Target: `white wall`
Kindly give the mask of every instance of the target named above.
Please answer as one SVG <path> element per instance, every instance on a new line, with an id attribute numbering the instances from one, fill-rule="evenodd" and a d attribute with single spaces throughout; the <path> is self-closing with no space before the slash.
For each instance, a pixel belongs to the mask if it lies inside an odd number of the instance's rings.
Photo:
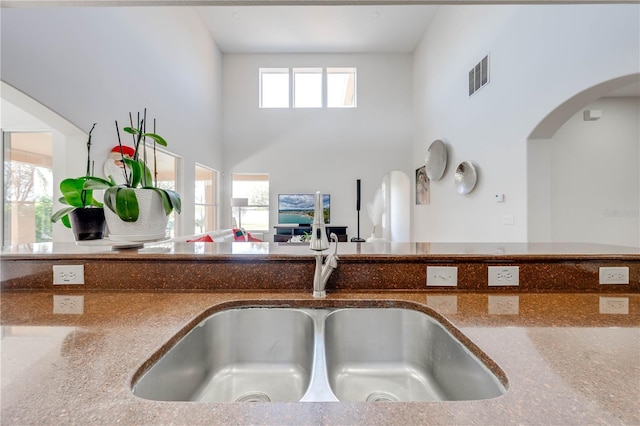
<path id="1" fill-rule="evenodd" d="M 598 121 L 584 121 L 582 110 L 572 117 L 557 131 L 552 139 L 543 141 L 532 141 L 531 145 L 541 145 L 535 159 L 539 162 L 549 164 L 547 194 L 550 217 L 548 236 L 530 235 L 532 241 L 573 242 L 595 242 L 639 247 L 640 175 L 640 99 L 632 98 L 603 98 L 586 106 L 583 110 L 601 110 L 603 115 Z M 530 220 L 535 223 L 537 217 Z"/>
<path id="2" fill-rule="evenodd" d="M 78 128 L 32 99 L 2 81 L 1 88 L 2 98 L 0 102 L 0 132 L 20 132 L 24 131 L 35 132 L 52 132 L 52 148 L 55 153 L 65 153 L 66 145 L 79 145 L 86 142 L 86 135 Z M 66 172 L 67 160 L 66 155 L 54 155 L 52 166 L 54 176 L 64 176 Z M 53 241 L 73 241 L 73 234 L 63 226 L 53 226 Z M 4 213 L 0 210 L 0 223 L 4 223 Z M 4 175 L 1 179 L 4 188 Z M 61 206 L 56 202 L 55 209 Z M 38 118 L 31 114 L 36 114 Z M 58 199 L 54 195 L 54 200 Z"/>
<path id="3" fill-rule="evenodd" d="M 640 71 L 640 5 L 502 6 L 441 6 L 413 56 L 409 55 L 222 55 L 191 8 L 49 8 L 3 9 L 1 16 L 1 79 L 30 95 L 86 131 L 94 121 L 99 123 L 94 134 L 96 164 L 116 142 L 113 120 L 126 121 L 128 112 L 148 107 L 170 144 L 169 149 L 184 158 L 183 233 L 193 229 L 193 166 L 196 161 L 223 171 L 223 225 L 229 224 L 228 205 L 231 172 L 268 172 L 271 176 L 271 202 L 275 205 L 276 193 L 319 190 L 332 193 L 332 224 L 348 225 L 350 237 L 355 235 L 355 179 L 363 179 L 362 237 L 371 233 L 364 207 L 388 170 L 405 170 L 410 177 L 424 162 L 425 151 L 433 140 L 442 139 L 449 145 L 449 166 L 442 181 L 431 183 L 431 205 L 413 206 L 413 239 L 419 241 L 527 241 L 527 137 L 544 116 L 575 94 L 601 82 Z M 359 107 L 354 110 L 258 110 L 257 70 L 261 66 L 317 66 L 357 66 L 359 71 Z M 479 183 L 475 191 L 465 197 L 456 193 L 452 181 L 456 164 L 471 159 L 479 168 Z M 491 83 L 471 98 L 467 96 L 467 71 L 486 54 L 490 53 Z M 83 174 L 84 145 L 78 145 L 78 152 L 66 151 L 67 175 Z M 515 225 L 503 226 L 503 215 L 514 215 Z M 505 193 L 505 203 L 494 202 L 494 193 Z"/>
<path id="4" fill-rule="evenodd" d="M 270 227 L 277 225 L 277 193 L 322 191 L 331 194 L 331 224 L 348 226 L 349 238 L 356 236 L 357 217 L 355 207 L 356 179 L 362 179 L 361 237 L 371 235 L 371 225 L 366 212 L 366 203 L 372 200 L 376 188 L 380 186 L 385 172 L 395 169 L 407 170 L 411 163 L 411 55 L 324 54 L 304 55 L 239 55 L 225 54 L 223 71 L 224 93 L 225 188 L 230 192 L 230 174 L 236 172 L 251 173 L 266 172 L 270 174 Z M 313 66 L 357 67 L 357 109 L 258 109 L 258 68 L 263 67 L 308 67 Z"/>
<path id="5" fill-rule="evenodd" d="M 570 97 L 601 82 L 640 71 L 640 5 L 562 5 L 555 6 L 441 6 L 416 50 L 414 58 L 414 119 L 413 168 L 421 167 L 428 146 L 434 139 L 442 139 L 449 147 L 449 165 L 442 181 L 431 182 L 431 205 L 413 206 L 414 239 L 426 241 L 527 241 L 527 137 L 543 118 Z M 479 169 L 479 182 L 474 192 L 465 196 L 456 193 L 452 182 L 455 168 L 462 160 L 472 160 Z M 486 54 L 490 55 L 490 83 L 470 98 L 467 92 L 468 70 Z M 504 215 L 514 215 L 514 225 L 503 225 Z M 498 193 L 506 194 L 504 203 L 496 203 L 493 196 Z"/>
<path id="6" fill-rule="evenodd" d="M 191 8 L 43 8 L 3 9 L 1 16 L 2 45 L 1 54 L 1 72 L 2 80 L 31 96 L 87 132 L 95 121 L 93 158 L 96 163 L 96 170 L 100 170 L 109 150 L 117 143 L 114 120 L 118 120 L 121 126 L 128 121 L 128 113 L 148 109 L 149 116 L 157 118 L 157 131 L 169 141 L 169 151 L 182 157 L 184 186 L 180 190 L 183 200 L 183 212 L 180 216 L 184 232 L 191 233 L 194 225 L 193 188 L 195 161 L 220 170 L 223 164 L 221 121 L 222 112 L 221 83 L 221 54 L 201 21 Z M 84 140 L 79 146 L 67 148 L 67 172 L 65 176 L 55 176 L 56 182 L 65 177 L 84 174 L 85 151 Z"/>

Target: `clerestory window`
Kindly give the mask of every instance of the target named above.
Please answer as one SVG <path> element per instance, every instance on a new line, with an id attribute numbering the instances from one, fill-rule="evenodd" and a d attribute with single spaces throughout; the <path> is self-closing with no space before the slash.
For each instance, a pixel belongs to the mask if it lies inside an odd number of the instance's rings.
<path id="1" fill-rule="evenodd" d="M 259 108 L 355 108 L 357 95 L 357 69 L 353 67 L 308 67 L 304 68 L 260 68 L 259 73 L 260 84 L 259 103 Z"/>

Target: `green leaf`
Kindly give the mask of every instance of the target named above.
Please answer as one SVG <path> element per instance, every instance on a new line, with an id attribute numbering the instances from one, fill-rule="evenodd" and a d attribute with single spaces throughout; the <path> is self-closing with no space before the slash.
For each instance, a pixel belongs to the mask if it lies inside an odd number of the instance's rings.
<path id="1" fill-rule="evenodd" d="M 166 215 L 168 215 L 172 213 L 173 207 L 169 198 L 165 190 L 158 188 L 150 188 L 148 189 L 155 190 L 161 197 L 162 201 L 164 210 Z"/>
<path id="2" fill-rule="evenodd" d="M 165 147 L 168 145 L 165 139 L 159 135 L 154 133 L 145 133 L 141 135 L 144 137 L 148 137 L 152 139 L 158 144 Z"/>
<path id="3" fill-rule="evenodd" d="M 71 211 L 75 210 L 76 207 L 66 207 L 59 210 L 51 216 L 51 222 L 56 222 L 61 219 L 62 219 L 68 215 Z M 62 223 L 66 225 L 64 219 Z M 67 222 L 68 224 L 68 220 L 67 218 Z M 69 226 L 67 227 L 70 227 L 70 223 Z"/>
<path id="4" fill-rule="evenodd" d="M 138 135 L 140 132 L 138 129 L 130 127 L 124 127 L 123 130 L 124 131 L 130 134 Z"/>
<path id="5" fill-rule="evenodd" d="M 123 185 L 121 185 L 116 187 L 112 187 L 106 190 L 104 196 L 104 203 L 113 213 L 118 214 L 117 205 L 117 195 L 120 190 L 127 187 Z"/>
<path id="6" fill-rule="evenodd" d="M 151 187 L 144 187 L 144 189 L 154 190 L 161 196 L 165 213 L 168 215 L 175 209 L 177 213 L 181 213 L 181 202 L 180 197 L 175 191 L 158 188 L 149 186 Z"/>
<path id="7" fill-rule="evenodd" d="M 104 179 L 96 177 L 88 177 L 86 181 L 84 182 L 83 187 L 84 190 L 102 190 L 116 185 L 112 181 L 108 181 Z"/>
<path id="8" fill-rule="evenodd" d="M 134 188 L 138 187 L 141 183 L 145 167 L 142 161 L 135 160 L 127 158 L 124 158 L 123 161 L 128 166 L 131 171 L 131 179 L 128 183 L 128 187 Z"/>
<path id="9" fill-rule="evenodd" d="M 85 194 L 84 205 L 85 206 L 93 205 L 95 200 L 94 201 L 93 195 L 93 191 L 89 190 L 83 190 L 84 194 Z"/>
<path id="10" fill-rule="evenodd" d="M 150 189 L 154 189 L 153 182 L 153 178 L 150 170 L 147 166 L 142 160 L 138 160 L 140 166 L 140 170 L 143 174 L 141 175 L 140 186 L 142 188 Z"/>
<path id="11" fill-rule="evenodd" d="M 181 213 L 181 199 L 178 193 L 174 191 L 170 190 L 165 190 L 166 193 L 170 200 L 173 207 L 176 211 L 177 213 Z"/>
<path id="12" fill-rule="evenodd" d="M 63 196 L 67 202 L 70 206 L 79 207 L 84 207 L 85 205 L 82 199 L 82 194 L 83 190 L 84 180 L 80 178 L 76 179 L 72 178 L 68 178 L 61 181 L 60 186 L 60 190 Z"/>
<path id="13" fill-rule="evenodd" d="M 139 208 L 137 198 L 135 192 L 132 188 L 121 187 L 116 191 L 115 200 L 115 205 L 118 216 L 124 221 L 129 222 L 134 222 L 138 219 L 139 213 Z"/>
<path id="14" fill-rule="evenodd" d="M 69 215 L 68 217 L 68 214 L 61 218 L 61 222 L 62 222 L 64 226 L 70 229 L 71 229 L 71 225 Z"/>
<path id="15" fill-rule="evenodd" d="M 128 133 L 131 134 L 135 135 L 139 135 L 142 137 L 148 137 L 153 140 L 158 144 L 165 147 L 168 145 L 165 139 L 161 136 L 155 133 L 142 133 L 142 135 L 140 129 L 129 127 L 124 127 L 123 130 Z"/>
<path id="16" fill-rule="evenodd" d="M 116 195 L 121 186 L 114 186 L 105 190 L 104 199 L 104 203 L 112 212 L 117 214 L 116 205 Z"/>

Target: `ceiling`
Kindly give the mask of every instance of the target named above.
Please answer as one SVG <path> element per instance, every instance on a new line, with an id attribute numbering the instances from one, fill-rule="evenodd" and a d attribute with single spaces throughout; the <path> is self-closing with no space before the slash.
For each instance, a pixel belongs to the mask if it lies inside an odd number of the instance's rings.
<path id="1" fill-rule="evenodd" d="M 379 5 L 339 6 L 315 5 L 294 6 L 281 5 L 277 6 L 202 6 L 194 7 L 223 53 L 412 53 L 418 44 L 439 7 L 435 5 Z M 618 89 L 607 96 L 640 96 L 640 82 Z"/>
<path id="2" fill-rule="evenodd" d="M 431 5 L 403 5 L 399 6 L 368 5 L 364 6 L 208 6 L 195 8 L 223 53 L 411 53 L 419 42 L 438 7 Z"/>

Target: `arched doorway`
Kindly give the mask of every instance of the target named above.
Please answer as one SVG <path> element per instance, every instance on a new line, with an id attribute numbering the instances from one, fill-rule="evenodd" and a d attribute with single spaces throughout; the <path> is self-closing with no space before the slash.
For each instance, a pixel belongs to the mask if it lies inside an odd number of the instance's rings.
<path id="1" fill-rule="evenodd" d="M 539 123 L 528 138 L 527 152 L 528 196 L 528 241 L 581 242 L 634 246 L 640 246 L 640 123 L 640 74 L 634 74 L 607 81 L 580 92 L 560 105 Z"/>
<path id="2" fill-rule="evenodd" d="M 54 211 L 61 207 L 57 201 L 58 192 L 57 183 L 67 176 L 67 164 L 77 164 L 79 169 L 77 174 L 81 175 L 86 153 L 85 141 L 87 135 L 79 128 L 29 96 L 6 83 L 0 81 L 3 108 L 2 121 L 0 125 L 3 134 L 13 132 L 26 133 L 24 132 L 51 133 L 53 157 L 52 155 L 53 187 Z M 53 229 L 53 241 L 73 241 L 73 234 L 60 224 L 54 224 Z M 0 215 L 0 222 L 5 223 L 4 208 Z M 3 174 L 3 188 L 4 186 L 4 172 Z"/>

